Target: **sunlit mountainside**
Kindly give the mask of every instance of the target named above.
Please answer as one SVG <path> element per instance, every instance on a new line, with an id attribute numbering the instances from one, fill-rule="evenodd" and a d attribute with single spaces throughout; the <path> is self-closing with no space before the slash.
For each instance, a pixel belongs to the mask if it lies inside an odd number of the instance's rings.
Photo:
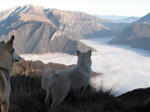
<path id="1" fill-rule="evenodd" d="M 15 46 L 16 50 L 19 54 L 30 53 L 37 53 L 58 52 L 62 52 L 71 54 L 75 54 L 77 46 L 84 50 L 88 48 L 87 46 L 77 40 L 77 39 L 87 37 L 112 36 L 116 34 L 113 30 L 107 27 L 102 24 L 103 22 L 107 22 L 107 20 L 101 19 L 97 17 L 80 12 L 74 12 L 64 11 L 56 9 L 46 9 L 40 6 L 32 5 L 24 5 L 26 6 L 16 7 L 9 10 L 3 11 L 0 14 L 0 39 L 3 40 L 8 40 L 8 39 L 13 33 L 16 37 L 16 42 Z"/>

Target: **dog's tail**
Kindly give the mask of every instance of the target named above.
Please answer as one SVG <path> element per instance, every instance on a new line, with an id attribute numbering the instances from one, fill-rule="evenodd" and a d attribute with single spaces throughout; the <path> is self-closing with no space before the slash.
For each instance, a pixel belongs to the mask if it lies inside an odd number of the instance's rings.
<path id="1" fill-rule="evenodd" d="M 51 75 L 51 70 L 48 68 L 46 68 L 42 77 L 42 87 L 43 89 L 47 89 L 51 87 L 54 83 L 54 78 L 52 74 Z"/>

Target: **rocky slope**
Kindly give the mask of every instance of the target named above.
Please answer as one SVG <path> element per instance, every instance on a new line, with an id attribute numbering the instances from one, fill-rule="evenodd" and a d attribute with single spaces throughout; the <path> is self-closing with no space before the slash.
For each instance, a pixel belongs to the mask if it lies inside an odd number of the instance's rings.
<path id="1" fill-rule="evenodd" d="M 148 14 L 144 16 L 140 19 L 135 22 L 137 23 L 150 23 L 150 13 L 148 13 Z"/>
<path id="2" fill-rule="evenodd" d="M 101 19 L 97 17 L 89 15 L 85 13 L 79 12 L 74 12 L 64 11 L 56 9 L 45 9 L 44 7 L 33 5 L 26 5 L 24 6 L 16 7 L 9 10 L 4 11 L 0 12 L 0 40 L 8 40 L 8 39 L 11 35 L 15 35 L 16 37 L 15 42 L 15 46 L 16 50 L 19 54 L 30 53 L 37 53 L 58 52 L 63 52 L 71 54 L 75 54 L 77 48 L 80 46 L 80 48 L 86 50 L 84 49 L 90 48 L 78 41 L 79 38 L 92 37 L 96 37 L 111 36 L 116 34 L 110 29 L 102 24 L 100 23 L 107 22 L 107 20 Z"/>
<path id="3" fill-rule="evenodd" d="M 42 7 L 33 5 L 25 5 L 27 6 L 17 7 L 13 8 L 9 10 L 1 12 L 0 15 L 0 40 L 8 40 L 11 35 L 15 35 L 16 37 L 15 42 L 15 46 L 14 46 L 16 50 L 19 54 L 30 53 L 37 53 L 58 52 L 63 52 L 71 54 L 75 54 L 78 47 L 79 47 L 83 50 L 88 49 L 90 48 L 77 40 L 76 38 L 82 38 L 84 34 L 93 32 L 93 30 L 96 30 L 107 29 L 102 25 L 97 22 L 90 20 L 90 15 L 89 17 L 84 17 L 89 19 L 84 19 L 82 14 L 78 15 L 78 12 L 73 12 L 63 11 L 55 9 L 46 9 Z"/>
<path id="4" fill-rule="evenodd" d="M 147 15 L 143 17 L 134 23 L 129 26 L 130 27 L 125 28 L 123 32 L 117 37 L 108 43 L 114 44 L 116 44 L 131 45 L 133 47 L 137 48 L 141 48 L 146 50 L 150 50 L 150 25 L 149 20 L 150 22 L 150 14 L 147 14 Z"/>

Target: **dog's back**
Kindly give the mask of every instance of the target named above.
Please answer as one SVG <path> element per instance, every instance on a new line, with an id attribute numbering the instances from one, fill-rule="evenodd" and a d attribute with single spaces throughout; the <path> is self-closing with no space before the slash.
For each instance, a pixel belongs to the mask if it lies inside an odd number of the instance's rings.
<path id="1" fill-rule="evenodd" d="M 88 73 L 86 69 L 85 71 L 85 68 L 80 66 L 76 66 L 70 69 L 63 70 L 56 72 L 55 71 L 55 75 L 57 75 L 57 77 L 61 79 L 64 84 L 66 82 L 67 83 L 65 80 L 71 81 L 70 89 L 73 91 L 79 90 L 79 89 L 83 88 L 83 87 L 88 85 L 90 78 L 90 70 Z"/>

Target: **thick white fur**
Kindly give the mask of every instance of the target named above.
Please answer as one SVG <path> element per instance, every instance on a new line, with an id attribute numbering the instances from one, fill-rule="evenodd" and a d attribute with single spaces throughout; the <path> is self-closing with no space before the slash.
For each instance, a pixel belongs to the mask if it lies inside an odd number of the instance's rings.
<path id="1" fill-rule="evenodd" d="M 2 42 L 0 42 L 0 100 L 1 108 L 1 112 L 8 112 L 9 106 L 9 102 L 10 86 L 10 80 L 12 65 L 13 62 L 18 61 L 22 58 L 19 56 L 14 52 L 13 45 L 14 36 L 12 36 L 10 40 L 6 43 Z"/>
<path id="2" fill-rule="evenodd" d="M 52 103 L 50 107 L 53 109 L 55 108 L 62 103 L 64 99 L 70 90 L 71 91 L 76 91 L 81 89 L 82 88 L 86 88 L 89 83 L 89 82 L 91 75 L 91 50 L 84 53 L 81 53 L 81 52 L 77 50 L 78 60 L 77 65 L 74 67 L 70 69 L 62 70 L 57 72 L 51 73 L 50 69 L 46 69 L 43 75 L 42 80 L 42 88 L 45 89 L 46 89 L 47 93 L 45 100 L 45 103 L 46 105 L 49 104 L 50 97 L 52 97 Z"/>

